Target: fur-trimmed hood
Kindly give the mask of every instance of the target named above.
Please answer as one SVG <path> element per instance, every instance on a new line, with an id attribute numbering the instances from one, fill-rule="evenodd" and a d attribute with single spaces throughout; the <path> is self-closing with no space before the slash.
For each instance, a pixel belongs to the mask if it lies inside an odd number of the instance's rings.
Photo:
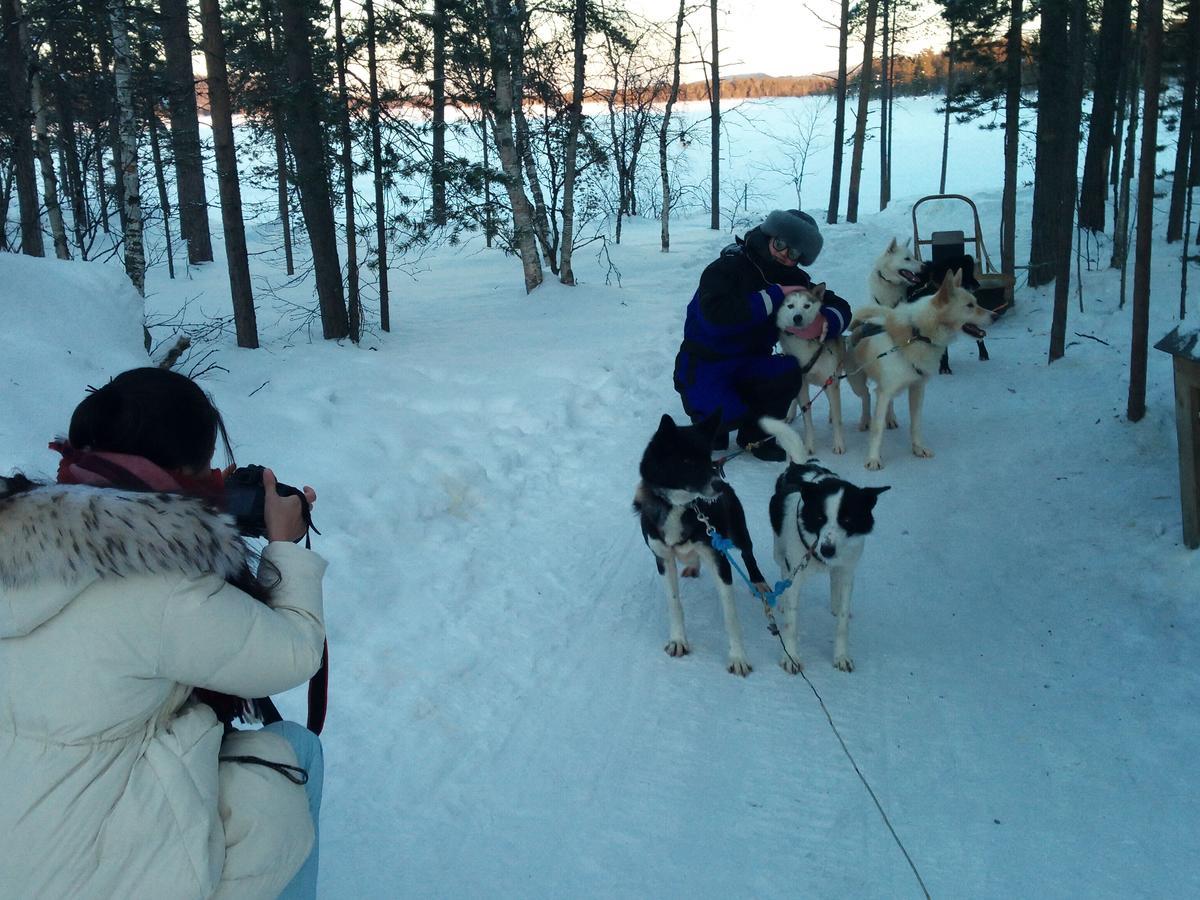
<path id="1" fill-rule="evenodd" d="M 48 485 L 8 496 L 4 479 L 0 479 L 0 638 L 25 634 L 62 610 L 87 585 L 102 578 L 154 575 L 198 576 L 212 572 L 230 578 L 245 566 L 247 550 L 231 518 L 198 499 L 172 494 L 152 494 L 82 486 Z"/>

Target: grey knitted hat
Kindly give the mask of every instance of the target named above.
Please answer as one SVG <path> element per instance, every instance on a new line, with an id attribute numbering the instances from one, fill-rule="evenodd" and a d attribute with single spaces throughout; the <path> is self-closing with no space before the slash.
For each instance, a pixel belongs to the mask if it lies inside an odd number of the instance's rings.
<path id="1" fill-rule="evenodd" d="M 790 210 L 775 210 L 770 213 L 762 224 L 761 229 L 766 235 L 780 239 L 789 247 L 800 252 L 799 264 L 806 266 L 811 265 L 817 258 L 823 246 L 823 240 L 816 222 L 811 216 L 797 209 Z"/>

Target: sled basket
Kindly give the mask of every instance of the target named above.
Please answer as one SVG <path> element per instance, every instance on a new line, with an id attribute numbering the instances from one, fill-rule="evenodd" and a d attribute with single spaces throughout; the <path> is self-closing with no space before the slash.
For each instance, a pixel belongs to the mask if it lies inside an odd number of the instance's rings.
<path id="1" fill-rule="evenodd" d="M 994 267 L 983 239 L 981 223 L 976 205 L 969 197 L 959 194 L 933 194 L 921 198 L 913 204 L 912 211 L 914 253 L 917 259 L 937 263 L 945 259 L 953 259 L 970 252 L 978 262 L 975 278 L 979 286 L 973 293 L 980 305 L 992 311 L 1002 311 L 1012 304 L 1011 293 L 1016 280 L 1014 274 L 998 272 Z M 948 230 L 928 232 L 929 237 L 923 237 L 919 224 L 918 209 L 928 201 L 959 200 L 970 208 L 972 232 L 964 230 Z M 928 256 L 923 252 L 923 248 L 929 248 Z"/>

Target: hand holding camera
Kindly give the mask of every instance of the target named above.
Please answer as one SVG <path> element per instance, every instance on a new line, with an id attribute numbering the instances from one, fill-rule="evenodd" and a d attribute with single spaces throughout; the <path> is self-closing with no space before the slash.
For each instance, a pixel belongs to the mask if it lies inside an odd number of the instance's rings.
<path id="1" fill-rule="evenodd" d="M 308 485 L 301 489 L 278 482 L 272 470 L 252 464 L 229 471 L 225 474 L 226 508 L 235 518 L 239 531 L 247 537 L 266 537 L 268 541 L 284 541 L 295 542 L 304 538 L 312 526 L 311 509 L 316 500 L 316 492 Z"/>

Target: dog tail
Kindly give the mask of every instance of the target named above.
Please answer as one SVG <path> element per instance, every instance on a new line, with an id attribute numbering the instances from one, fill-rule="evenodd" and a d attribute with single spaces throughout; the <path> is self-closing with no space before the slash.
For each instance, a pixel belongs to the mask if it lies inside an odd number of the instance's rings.
<path id="1" fill-rule="evenodd" d="M 806 452 L 801 436 L 784 421 L 769 417 L 761 417 L 759 423 L 764 431 L 775 438 L 777 443 L 786 453 L 791 464 L 802 464 L 807 458 Z"/>

